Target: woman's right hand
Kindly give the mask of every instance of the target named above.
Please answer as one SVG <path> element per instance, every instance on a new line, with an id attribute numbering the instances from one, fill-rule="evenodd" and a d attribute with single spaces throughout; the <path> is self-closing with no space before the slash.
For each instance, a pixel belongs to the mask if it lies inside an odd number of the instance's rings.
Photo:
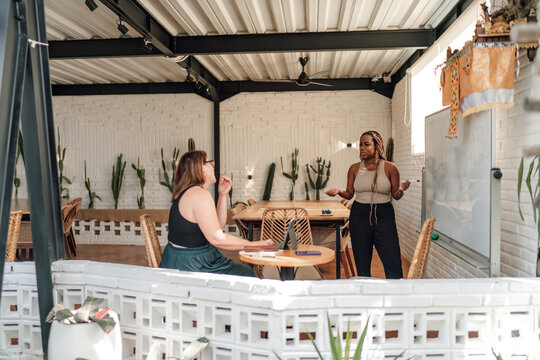
<path id="1" fill-rule="evenodd" d="M 335 196 L 339 194 L 340 190 L 338 189 L 332 188 L 334 189 L 330 189 L 325 192 L 326 195 L 331 196 Z"/>

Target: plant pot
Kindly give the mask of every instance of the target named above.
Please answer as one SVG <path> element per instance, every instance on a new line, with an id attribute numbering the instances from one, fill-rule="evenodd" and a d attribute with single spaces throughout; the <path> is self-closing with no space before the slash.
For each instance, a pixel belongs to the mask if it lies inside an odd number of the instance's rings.
<path id="1" fill-rule="evenodd" d="M 48 358 L 58 360 L 73 360 L 79 358 L 91 360 L 99 359 L 118 360 L 122 360 L 122 345 L 121 334 L 117 314 L 110 310 L 109 315 L 114 318 L 116 325 L 112 331 L 107 335 L 96 322 L 89 323 L 69 324 L 65 324 L 57 321 L 53 321 L 51 327 L 48 345 Z"/>

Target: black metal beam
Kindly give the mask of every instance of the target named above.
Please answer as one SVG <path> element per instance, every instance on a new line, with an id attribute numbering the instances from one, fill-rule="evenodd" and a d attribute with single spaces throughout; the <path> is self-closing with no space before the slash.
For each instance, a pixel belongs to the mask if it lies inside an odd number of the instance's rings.
<path id="1" fill-rule="evenodd" d="M 165 28 L 161 25 L 143 8 L 134 0 L 100 0 L 101 2 L 144 37 L 148 40 L 150 40 L 153 47 L 155 47 L 164 54 L 169 55 L 174 55 L 174 39 Z"/>
<path id="2" fill-rule="evenodd" d="M 208 91 L 208 98 L 215 102 L 219 100 L 218 90 L 220 81 L 216 79 L 213 74 L 206 69 L 195 57 L 189 55 L 185 60 L 178 62 L 178 65 L 185 69 L 189 69 L 191 75 L 195 75 L 198 81 L 204 85 Z"/>
<path id="3" fill-rule="evenodd" d="M 435 41 L 452 25 L 463 12 L 466 9 L 472 4 L 474 3 L 474 0 L 459 0 L 458 2 L 435 29 Z M 392 77 L 392 83 L 397 84 L 406 74 L 406 70 L 412 66 L 421 56 L 425 51 L 420 49 L 414 52 L 409 59 L 396 71 Z"/>
<path id="4" fill-rule="evenodd" d="M 217 203 L 219 195 L 218 190 L 219 179 L 221 175 L 220 150 L 220 104 L 219 100 L 213 102 L 214 117 L 213 126 L 213 141 L 215 166 L 214 170 L 215 174 L 215 177 L 217 181 L 214 187 L 215 202 Z"/>
<path id="5" fill-rule="evenodd" d="M 430 29 L 417 29 L 415 30 L 387 30 L 367 31 L 333 32 L 291 33 L 259 34 L 206 36 L 185 36 L 175 37 L 175 49 L 178 54 L 198 55 L 248 53 L 275 52 L 324 51 L 349 50 L 386 50 L 408 48 L 427 48 L 433 44 L 435 37 L 434 31 Z"/>
<path id="6" fill-rule="evenodd" d="M 52 92 L 54 96 L 89 95 L 111 95 L 134 94 L 160 94 L 183 93 L 197 93 L 194 83 L 182 82 L 168 82 L 164 83 L 141 83 L 119 84 L 94 84 L 60 85 L 52 85 Z"/>
<path id="7" fill-rule="evenodd" d="M 49 53 L 51 59 L 89 58 L 119 57 L 154 56 L 163 56 L 163 53 L 155 47 L 152 47 L 151 52 L 144 48 L 144 38 L 121 38 L 123 39 L 89 40 L 76 40 L 54 41 L 49 41 Z"/>
<path id="8" fill-rule="evenodd" d="M 316 82 L 327 84 L 333 86 L 324 86 L 313 84 L 306 86 L 299 86 L 293 81 L 289 82 L 239 81 L 226 81 L 220 82 L 219 92 L 221 101 L 225 100 L 241 92 L 270 92 L 293 91 L 326 91 L 349 90 L 371 90 L 387 97 L 391 97 L 391 93 L 394 85 L 391 83 L 373 82 L 371 78 L 355 78 L 351 79 L 315 79 Z"/>
<path id="9" fill-rule="evenodd" d="M 433 44 L 435 37 L 435 31 L 431 29 L 418 29 L 416 30 L 387 30 L 371 31 L 295 33 L 259 34 L 202 36 L 189 36 L 171 37 L 167 40 L 170 44 L 166 51 L 159 51 L 155 49 L 149 52 L 143 49 L 143 39 L 134 38 L 50 41 L 50 54 L 52 59 L 65 58 L 111 57 L 128 56 L 149 56 L 162 54 L 173 55 L 196 55 L 277 52 L 322 51 L 349 50 L 384 50 L 410 48 L 427 48 Z"/>

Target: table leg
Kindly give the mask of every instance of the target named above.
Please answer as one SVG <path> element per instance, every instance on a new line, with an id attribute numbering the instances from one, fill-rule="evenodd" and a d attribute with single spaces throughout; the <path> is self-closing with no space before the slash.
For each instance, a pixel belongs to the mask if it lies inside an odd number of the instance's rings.
<path id="1" fill-rule="evenodd" d="M 248 237 L 249 241 L 253 241 L 253 224 L 250 222 L 248 222 Z"/>
<path id="2" fill-rule="evenodd" d="M 292 267 L 281 267 L 280 270 L 280 278 L 282 281 L 289 280 L 293 280 L 295 279 L 295 275 L 294 268 Z"/>
<path id="3" fill-rule="evenodd" d="M 340 225 L 341 224 L 337 223 L 335 224 L 336 228 L 336 256 L 335 254 L 336 262 L 336 279 L 340 279 L 341 278 L 340 269 L 340 259 L 341 247 L 340 243 L 341 233 Z"/>

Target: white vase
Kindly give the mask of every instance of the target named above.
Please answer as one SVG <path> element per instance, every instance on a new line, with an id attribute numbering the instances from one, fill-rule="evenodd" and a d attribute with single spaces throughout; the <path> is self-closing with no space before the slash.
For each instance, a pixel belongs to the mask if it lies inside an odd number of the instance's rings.
<path id="1" fill-rule="evenodd" d="M 108 312 L 117 324 L 114 328 L 108 335 L 103 331 L 97 323 L 65 324 L 54 320 L 51 327 L 48 345 L 48 358 L 56 360 L 73 360 L 77 358 L 82 358 L 90 360 L 108 359 L 109 360 L 122 360 L 122 345 L 121 334 L 117 314 L 112 311 Z"/>

